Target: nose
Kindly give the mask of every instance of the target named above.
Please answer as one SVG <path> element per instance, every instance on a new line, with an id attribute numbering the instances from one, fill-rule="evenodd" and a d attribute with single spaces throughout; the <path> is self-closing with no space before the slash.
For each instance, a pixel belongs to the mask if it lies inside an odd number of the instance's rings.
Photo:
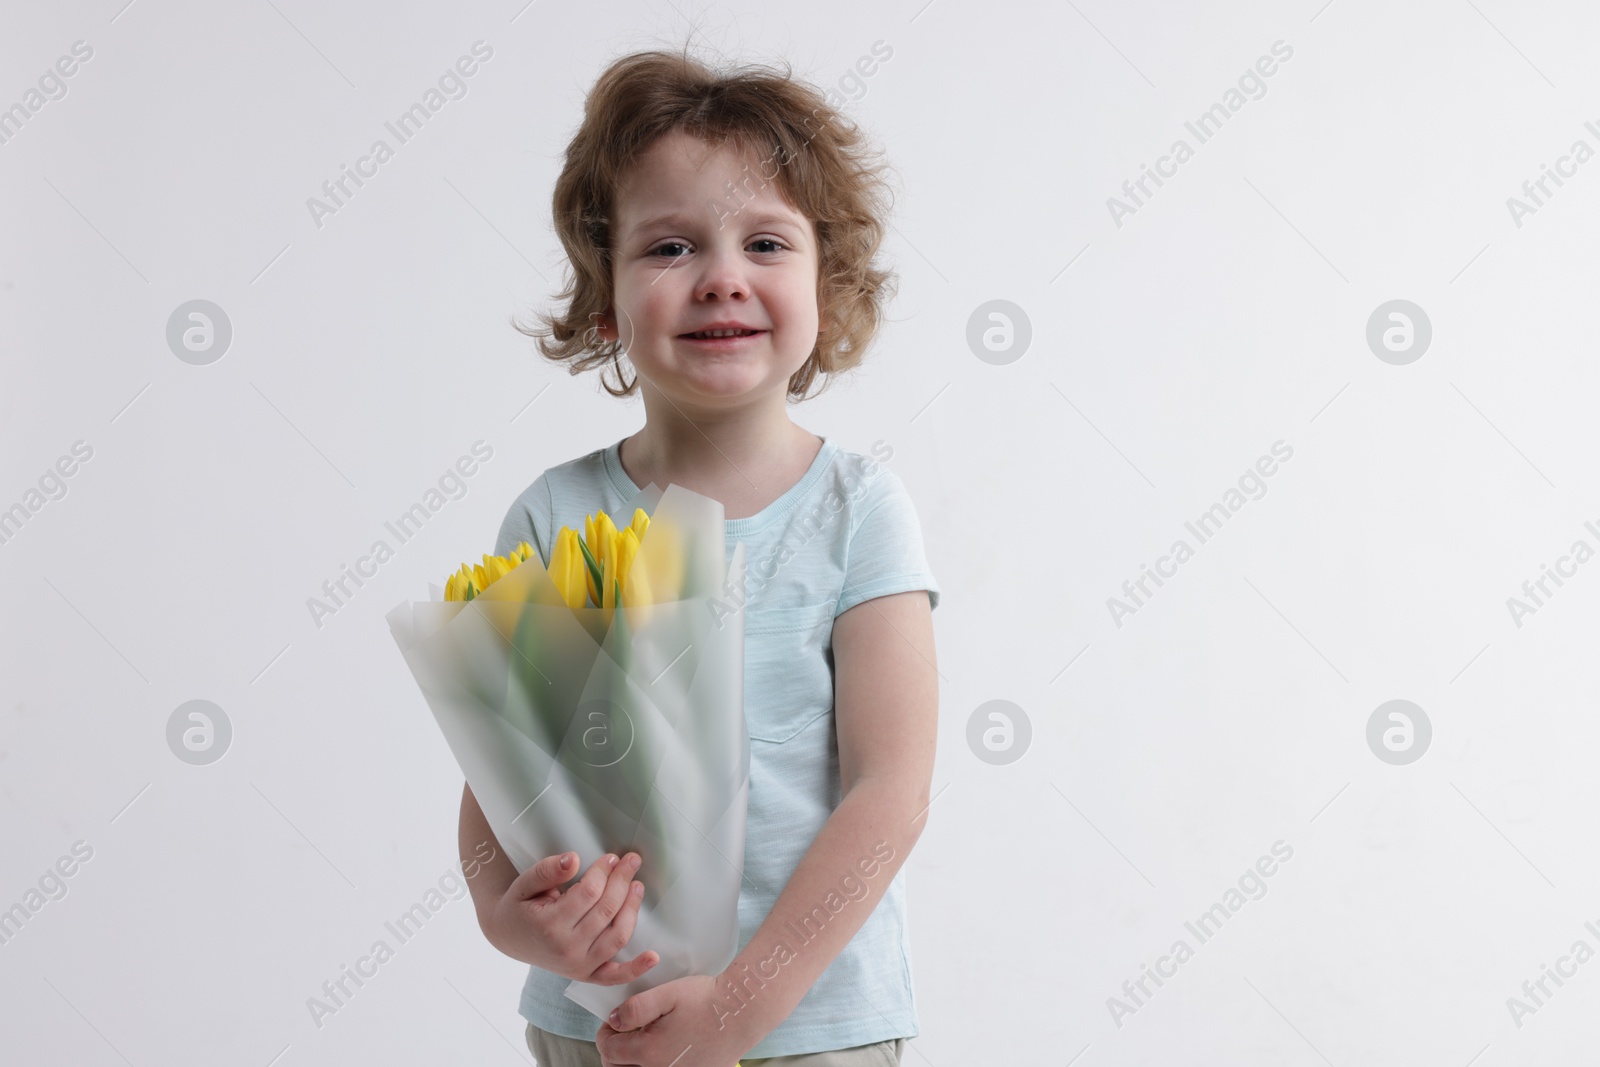
<path id="1" fill-rule="evenodd" d="M 739 249 L 712 246 L 702 253 L 696 266 L 699 271 L 695 286 L 695 300 L 702 301 L 718 299 L 729 300 L 741 300 L 750 296 L 749 283 L 746 274 L 748 263 Z"/>

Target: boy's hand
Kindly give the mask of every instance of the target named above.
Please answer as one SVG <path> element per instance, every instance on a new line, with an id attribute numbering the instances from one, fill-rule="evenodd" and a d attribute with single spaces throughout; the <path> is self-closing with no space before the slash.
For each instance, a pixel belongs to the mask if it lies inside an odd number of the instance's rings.
<path id="1" fill-rule="evenodd" d="M 645 952 L 622 964 L 611 960 L 632 937 L 642 899 L 642 883 L 629 883 L 641 860 L 631 852 L 619 862 L 613 854 L 600 859 L 575 883 L 562 890 L 578 864 L 575 852 L 544 858 L 517 877 L 485 917 L 485 933 L 493 945 L 511 957 L 567 978 L 606 986 L 630 982 L 660 961 L 656 952 Z"/>
<path id="2" fill-rule="evenodd" d="M 743 1023 L 729 1008 L 715 978 L 693 974 L 663 984 L 626 999 L 600 1028 L 595 1039 L 604 1067 L 671 1064 L 675 1067 L 731 1067 L 763 1037 L 752 1030 L 753 1019 L 747 1014 Z"/>

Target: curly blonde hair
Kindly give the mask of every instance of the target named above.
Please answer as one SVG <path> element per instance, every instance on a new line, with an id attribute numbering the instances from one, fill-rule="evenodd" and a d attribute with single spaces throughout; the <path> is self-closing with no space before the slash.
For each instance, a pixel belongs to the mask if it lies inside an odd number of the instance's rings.
<path id="1" fill-rule="evenodd" d="M 776 182 L 785 199 L 815 226 L 818 243 L 819 339 L 803 366 L 790 377 L 787 396 L 792 403 L 805 399 L 819 373 L 825 390 L 832 376 L 858 366 L 879 329 L 896 287 L 893 273 L 872 263 L 885 235 L 892 194 L 884 177 L 888 169 L 857 127 L 839 113 L 816 88 L 793 79 L 791 70 L 749 66 L 721 74 L 684 52 L 641 51 L 618 58 L 602 73 L 586 99 L 582 124 L 568 146 L 552 199 L 554 224 L 571 266 L 555 312 L 537 314 L 539 326 L 514 325 L 518 331 L 533 338 L 545 359 L 568 364 L 572 375 L 609 363 L 618 388 L 600 379 L 607 392 L 619 398 L 635 394 L 639 376 L 624 382 L 620 365 L 621 341 L 602 342 L 592 325 L 613 301 L 613 224 L 617 193 L 629 171 L 660 137 L 681 129 L 714 147 L 757 148 L 779 162 Z"/>

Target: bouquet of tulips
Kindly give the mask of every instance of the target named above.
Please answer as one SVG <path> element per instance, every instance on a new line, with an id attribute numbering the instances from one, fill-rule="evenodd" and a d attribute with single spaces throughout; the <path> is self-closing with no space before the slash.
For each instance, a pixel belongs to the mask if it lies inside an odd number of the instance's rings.
<path id="1" fill-rule="evenodd" d="M 497 838 L 520 873 L 545 856 L 576 850 L 581 857 L 638 852 L 645 892 L 634 934 L 619 958 L 654 949 L 661 961 L 634 982 L 613 987 L 573 981 L 564 995 L 601 1018 L 628 997 L 677 977 L 720 972 L 736 954 L 749 778 L 749 744 L 743 712 L 743 613 L 719 621 L 711 607 L 744 580 L 744 545 L 726 550 L 722 504 L 673 484 L 663 491 L 651 485 L 629 504 L 632 519 L 620 530 L 604 511 L 586 518 L 584 537 L 567 526 L 559 530 L 547 566 L 527 543 L 454 572 L 429 601 L 400 604 L 387 615 L 393 635 Z"/>

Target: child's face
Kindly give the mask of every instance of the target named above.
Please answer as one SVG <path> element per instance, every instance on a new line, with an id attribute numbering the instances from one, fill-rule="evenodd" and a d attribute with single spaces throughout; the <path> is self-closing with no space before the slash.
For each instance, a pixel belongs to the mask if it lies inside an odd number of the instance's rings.
<path id="1" fill-rule="evenodd" d="M 774 177 L 777 161 L 738 157 L 731 147 L 715 150 L 689 134 L 675 132 L 658 139 L 619 191 L 613 233 L 614 304 L 598 330 L 606 340 L 620 337 L 640 378 L 684 408 L 725 411 L 759 398 L 783 397 L 790 377 L 803 365 L 818 340 L 818 255 L 813 224 L 783 200 Z M 727 320 L 761 332 L 743 340 L 703 342 L 683 336 Z"/>

